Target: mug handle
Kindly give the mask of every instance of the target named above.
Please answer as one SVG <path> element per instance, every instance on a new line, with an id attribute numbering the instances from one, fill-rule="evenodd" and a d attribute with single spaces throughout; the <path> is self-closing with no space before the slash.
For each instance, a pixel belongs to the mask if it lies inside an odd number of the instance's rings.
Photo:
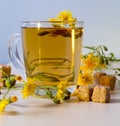
<path id="1" fill-rule="evenodd" d="M 22 48 L 20 47 L 22 47 L 21 38 L 21 34 L 17 33 L 16 33 L 14 34 L 13 34 L 8 42 L 8 51 L 10 59 L 10 60 L 15 68 L 19 71 L 17 72 L 20 72 L 21 75 L 25 76 L 25 69 L 24 65 L 23 56 Z"/>

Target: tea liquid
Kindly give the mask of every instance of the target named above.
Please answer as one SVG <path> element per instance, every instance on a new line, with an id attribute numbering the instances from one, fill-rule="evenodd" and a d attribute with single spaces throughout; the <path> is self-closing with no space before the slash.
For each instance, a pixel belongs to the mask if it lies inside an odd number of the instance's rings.
<path id="1" fill-rule="evenodd" d="M 61 81 L 68 81 L 68 84 L 73 85 L 71 84 L 76 84 L 78 76 L 80 64 L 80 59 L 82 44 L 82 37 L 83 29 L 81 28 L 76 29 L 66 28 L 40 28 L 30 27 L 32 28 L 23 27 L 22 29 L 23 43 L 24 59 L 26 70 L 27 77 L 32 77 L 36 78 L 40 80 L 40 85 L 44 85 L 48 86 L 55 85 Z"/>

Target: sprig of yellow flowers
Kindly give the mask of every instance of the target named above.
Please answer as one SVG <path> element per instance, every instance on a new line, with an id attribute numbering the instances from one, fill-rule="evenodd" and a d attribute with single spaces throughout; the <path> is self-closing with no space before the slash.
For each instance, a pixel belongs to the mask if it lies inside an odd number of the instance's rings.
<path id="1" fill-rule="evenodd" d="M 88 53 L 83 55 L 81 59 L 80 73 L 79 74 L 78 81 L 78 85 L 87 86 L 94 83 L 94 79 L 93 75 L 96 70 L 110 69 L 115 71 L 115 75 L 119 76 L 120 70 L 119 68 L 113 69 L 109 67 L 110 62 L 116 61 L 120 61 L 120 59 L 117 59 L 114 54 L 115 53 L 110 53 L 107 55 L 106 56 L 106 51 L 108 51 L 108 48 L 106 46 L 102 45 L 97 45 L 99 46 L 86 46 L 83 48 L 85 48 L 89 49 L 89 52 Z"/>
<path id="2" fill-rule="evenodd" d="M 62 81 L 59 83 L 58 84 L 56 88 L 56 92 L 54 92 L 54 95 L 49 88 L 45 89 L 47 90 L 45 94 L 46 97 L 52 98 L 55 103 L 60 104 L 62 101 L 70 98 L 70 94 L 72 94 L 68 91 L 66 89 L 67 82 L 63 81 Z M 34 78 L 27 78 L 27 80 L 24 84 L 24 86 L 21 92 L 22 94 L 23 99 L 25 99 L 29 97 L 30 96 L 34 96 L 35 92 L 37 88 L 37 82 L 38 80 Z"/>
<path id="3" fill-rule="evenodd" d="M 99 66 L 100 69 L 101 66 L 99 57 L 94 55 L 94 53 L 89 53 L 88 55 L 84 57 L 85 56 L 82 57 L 81 62 L 80 71 L 78 79 L 78 84 L 83 86 L 87 86 L 94 83 L 93 72 L 94 74 L 95 68 L 96 70 Z M 105 67 L 105 64 L 104 65 Z"/>
<path id="4" fill-rule="evenodd" d="M 17 101 L 18 97 L 17 99 L 17 96 L 12 95 L 14 96 L 7 96 L 8 94 L 15 86 L 16 81 L 22 81 L 22 77 L 20 76 L 12 75 L 8 76 L 1 68 L 0 71 L 1 72 L 4 74 L 4 77 L 0 79 L 0 82 L 3 83 L 5 84 L 3 85 L 5 85 L 7 89 L 2 98 L 1 100 L 0 98 L 0 112 L 3 112 L 5 110 L 6 106 L 12 103 Z"/>

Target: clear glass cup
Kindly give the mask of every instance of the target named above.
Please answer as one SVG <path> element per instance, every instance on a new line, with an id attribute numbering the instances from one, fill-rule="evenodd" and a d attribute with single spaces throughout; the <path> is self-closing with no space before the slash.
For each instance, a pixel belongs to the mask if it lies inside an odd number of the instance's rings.
<path id="1" fill-rule="evenodd" d="M 77 84 L 78 76 L 80 67 L 81 53 L 82 48 L 83 30 L 83 22 L 81 21 L 71 22 L 53 21 L 55 22 L 45 21 L 25 21 L 21 23 L 21 34 L 15 34 L 10 38 L 8 46 L 9 54 L 11 60 L 15 67 L 28 78 L 35 78 L 40 81 L 37 82 L 38 87 L 37 94 L 40 94 L 40 89 L 44 90 L 49 88 L 54 89 L 53 87 L 56 87 L 58 83 L 62 82 L 60 81 L 67 82 L 68 87 L 72 86 Z M 20 43 L 23 45 L 20 47 Z M 21 49 L 19 48 L 22 48 L 22 52 Z"/>

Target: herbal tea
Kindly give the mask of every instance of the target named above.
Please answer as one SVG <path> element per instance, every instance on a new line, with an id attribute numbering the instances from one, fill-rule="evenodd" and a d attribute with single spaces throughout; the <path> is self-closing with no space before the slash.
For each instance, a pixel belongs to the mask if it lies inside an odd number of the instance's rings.
<path id="1" fill-rule="evenodd" d="M 61 81 L 63 81 L 68 82 L 69 86 L 77 83 L 78 74 L 80 65 L 80 58 L 82 45 L 82 41 L 83 29 L 81 28 L 63 28 L 59 27 L 47 28 L 27 27 L 23 27 L 22 29 L 23 47 L 24 55 L 24 59 L 27 77 L 32 77 L 36 78 L 40 80 L 39 85 L 51 86 L 55 86 Z"/>

